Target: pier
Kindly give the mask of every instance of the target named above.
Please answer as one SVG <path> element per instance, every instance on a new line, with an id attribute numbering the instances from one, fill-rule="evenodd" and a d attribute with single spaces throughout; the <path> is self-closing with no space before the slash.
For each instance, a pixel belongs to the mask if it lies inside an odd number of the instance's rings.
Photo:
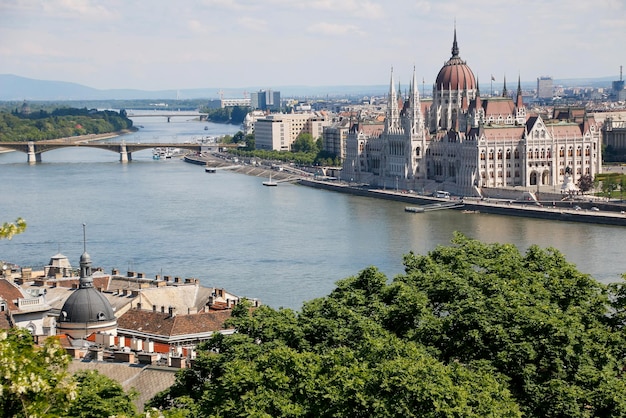
<path id="1" fill-rule="evenodd" d="M 419 213 L 423 213 L 433 211 L 451 209 L 456 209 L 464 207 L 464 204 L 456 202 L 446 202 L 442 203 L 434 203 L 421 206 L 409 206 L 405 207 L 405 212 Z"/>

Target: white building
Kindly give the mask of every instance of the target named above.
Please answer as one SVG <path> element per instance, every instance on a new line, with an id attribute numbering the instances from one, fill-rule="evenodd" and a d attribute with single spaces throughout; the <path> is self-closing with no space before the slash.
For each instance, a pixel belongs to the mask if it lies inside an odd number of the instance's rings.
<path id="1" fill-rule="evenodd" d="M 323 128 L 329 124 L 325 116 L 320 113 L 302 113 L 300 114 L 274 114 L 261 118 L 257 119 L 254 126 L 256 149 L 260 149 L 282 151 L 289 151 L 293 143 L 301 133 L 308 133 L 315 139 L 322 137 L 323 132 Z"/>

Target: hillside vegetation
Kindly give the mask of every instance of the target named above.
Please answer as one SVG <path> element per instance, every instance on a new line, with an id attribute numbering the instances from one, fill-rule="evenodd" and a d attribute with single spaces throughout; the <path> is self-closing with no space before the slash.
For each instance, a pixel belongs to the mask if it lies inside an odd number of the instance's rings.
<path id="1" fill-rule="evenodd" d="M 46 140 L 92 134 L 99 134 L 119 131 L 133 127 L 133 122 L 127 117 L 124 110 L 118 112 L 107 110 L 101 111 L 95 110 L 67 108 L 60 108 L 50 112 L 43 110 L 34 113 L 10 112 L 0 112 L 0 142 L 20 142 Z"/>

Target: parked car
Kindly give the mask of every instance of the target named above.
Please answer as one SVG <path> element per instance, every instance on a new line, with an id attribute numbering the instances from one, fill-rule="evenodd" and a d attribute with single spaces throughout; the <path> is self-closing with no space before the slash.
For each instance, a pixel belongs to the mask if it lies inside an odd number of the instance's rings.
<path id="1" fill-rule="evenodd" d="M 595 207 L 591 207 L 590 210 L 593 211 L 599 211 L 599 208 L 598 208 L 594 206 Z"/>

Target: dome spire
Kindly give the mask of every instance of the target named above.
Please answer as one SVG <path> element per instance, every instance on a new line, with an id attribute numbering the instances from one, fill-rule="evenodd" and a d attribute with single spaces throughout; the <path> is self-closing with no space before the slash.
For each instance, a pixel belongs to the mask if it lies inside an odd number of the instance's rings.
<path id="1" fill-rule="evenodd" d="M 455 20 L 454 27 L 454 37 L 452 49 L 452 57 L 458 57 L 459 55 L 459 50 L 457 41 L 456 26 L 456 22 Z"/>
<path id="2" fill-rule="evenodd" d="M 86 224 L 83 223 L 83 239 L 84 251 L 80 258 L 80 271 L 79 288 L 93 287 L 93 281 L 91 267 L 92 263 L 89 255 L 86 251 Z"/>

